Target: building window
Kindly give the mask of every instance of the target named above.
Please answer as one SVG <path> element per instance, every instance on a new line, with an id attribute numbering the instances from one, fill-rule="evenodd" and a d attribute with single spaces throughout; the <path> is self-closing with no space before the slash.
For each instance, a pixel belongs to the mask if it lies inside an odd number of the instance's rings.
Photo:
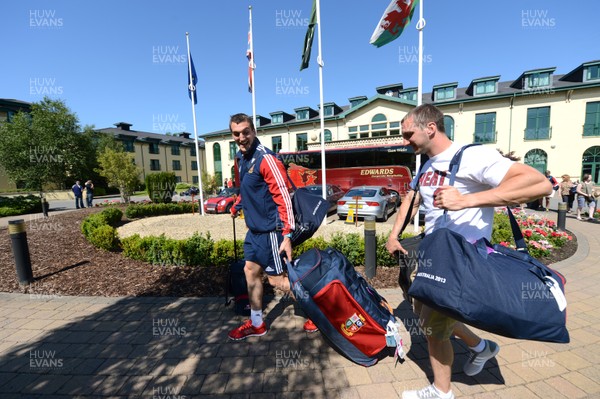
<path id="1" fill-rule="evenodd" d="M 218 185 L 221 186 L 222 184 L 222 169 L 220 144 L 216 142 L 213 146 L 213 163 L 215 179 Z"/>
<path id="2" fill-rule="evenodd" d="M 441 88 L 435 89 L 435 101 L 441 101 L 450 100 L 455 98 L 455 87 L 445 87 Z"/>
<path id="3" fill-rule="evenodd" d="M 160 165 L 160 161 L 158 160 L 153 160 L 155 159 L 151 160 L 150 161 L 150 170 L 155 171 L 159 171 L 161 170 Z"/>
<path id="4" fill-rule="evenodd" d="M 180 146 L 177 144 L 171 146 L 171 155 L 176 155 L 174 156 L 180 155 Z"/>
<path id="5" fill-rule="evenodd" d="M 196 149 L 195 144 L 194 146 L 190 148 L 190 155 L 192 156 L 196 156 Z"/>
<path id="6" fill-rule="evenodd" d="M 524 161 L 525 164 L 530 166 L 537 170 L 543 174 L 544 174 L 547 169 L 547 153 L 540 149 L 534 149 L 529 151 L 525 154 Z"/>
<path id="7" fill-rule="evenodd" d="M 331 142 L 332 140 L 332 134 L 330 130 L 329 129 L 325 129 L 324 132 L 325 142 Z"/>
<path id="8" fill-rule="evenodd" d="M 229 160 L 234 160 L 237 152 L 237 146 L 235 142 L 234 141 L 230 141 L 229 144 Z"/>
<path id="9" fill-rule="evenodd" d="M 157 143 L 149 143 L 149 153 L 152 154 L 159 154 L 159 144 Z"/>
<path id="10" fill-rule="evenodd" d="M 333 116 L 334 114 L 334 107 L 330 105 L 331 106 L 325 106 L 325 111 L 324 116 Z"/>
<path id="11" fill-rule="evenodd" d="M 177 176 L 177 175 L 175 176 L 176 180 L 177 183 L 181 183 L 182 181 L 182 180 L 181 176 Z"/>
<path id="12" fill-rule="evenodd" d="M 199 179 L 197 175 L 196 175 L 192 177 L 192 183 L 196 185 L 198 185 L 199 181 Z"/>
<path id="13" fill-rule="evenodd" d="M 586 68 L 585 77 L 585 81 L 595 80 L 600 79 L 600 65 L 592 65 L 587 67 Z"/>
<path id="14" fill-rule="evenodd" d="M 8 113 L 5 111 L 0 111 L 0 123 L 3 122 L 8 122 Z"/>
<path id="15" fill-rule="evenodd" d="M 400 92 L 399 94 L 399 98 L 404 100 L 412 102 L 416 102 L 417 100 L 417 92 L 416 90 L 412 90 L 410 91 Z"/>
<path id="16" fill-rule="evenodd" d="M 586 108 L 585 123 L 583 129 L 583 136 L 600 136 L 600 102 L 590 102 L 586 104 Z"/>
<path id="17" fill-rule="evenodd" d="M 173 160 L 172 163 L 172 169 L 175 170 L 181 170 L 181 164 L 179 160 Z"/>
<path id="18" fill-rule="evenodd" d="M 493 94 L 496 93 L 496 81 L 482 81 L 484 82 L 479 82 L 475 83 L 475 91 L 474 91 L 476 96 L 483 95 Z"/>
<path id="19" fill-rule="evenodd" d="M 526 82 L 525 89 L 532 89 L 537 88 L 546 87 L 550 86 L 551 80 L 550 78 L 551 76 L 550 72 L 542 72 L 540 73 L 534 73 L 526 76 Z"/>
<path id="20" fill-rule="evenodd" d="M 283 114 L 275 114 L 273 115 L 272 116 L 271 123 L 274 124 L 279 124 L 283 122 Z"/>
<path id="21" fill-rule="evenodd" d="M 191 161 L 191 169 L 193 170 L 197 170 L 198 168 L 197 161 Z"/>
<path id="22" fill-rule="evenodd" d="M 123 143 L 123 148 L 125 152 L 134 152 L 134 141 L 130 140 L 125 140 L 121 143 Z"/>
<path id="23" fill-rule="evenodd" d="M 360 133 L 358 137 L 361 138 L 368 138 L 369 136 L 369 125 L 363 125 L 359 126 Z"/>
<path id="24" fill-rule="evenodd" d="M 356 98 L 350 99 L 350 105 L 352 108 L 357 106 L 363 102 L 367 100 L 367 98 L 365 97 L 360 97 Z"/>
<path id="25" fill-rule="evenodd" d="M 390 122 L 390 136 L 400 135 L 400 122 Z"/>
<path id="26" fill-rule="evenodd" d="M 371 130 L 375 131 L 378 130 L 381 132 L 373 132 L 372 136 L 374 137 L 381 136 L 385 136 L 387 133 L 387 118 L 382 114 L 376 114 L 372 119 Z M 380 131 L 383 130 L 383 132 Z"/>
<path id="27" fill-rule="evenodd" d="M 588 173 L 592 176 L 592 181 L 596 184 L 600 184 L 600 146 L 594 146 L 587 149 L 584 153 L 582 159 L 582 171 L 581 175 Z"/>
<path id="28" fill-rule="evenodd" d="M 300 110 L 296 112 L 296 119 L 299 120 L 304 120 L 308 119 L 309 115 L 309 110 Z"/>
<path id="29" fill-rule="evenodd" d="M 525 131 L 525 140 L 535 140 L 550 139 L 551 135 L 550 120 L 550 107 L 541 107 L 539 108 L 529 108 L 527 111 L 527 125 Z"/>
<path id="30" fill-rule="evenodd" d="M 273 136 L 272 139 L 271 148 L 273 152 L 278 153 L 281 151 L 282 147 L 282 140 L 281 136 Z"/>
<path id="31" fill-rule="evenodd" d="M 492 143 L 496 142 L 495 126 L 496 112 L 488 113 L 476 114 L 475 129 L 474 139 L 474 143 Z"/>
<path id="32" fill-rule="evenodd" d="M 445 132 L 447 136 L 450 140 L 454 140 L 454 119 L 450 116 L 444 116 L 444 124 Z"/>
<path id="33" fill-rule="evenodd" d="M 307 148 L 307 133 L 301 133 L 296 135 L 296 150 L 299 151 L 306 150 Z"/>

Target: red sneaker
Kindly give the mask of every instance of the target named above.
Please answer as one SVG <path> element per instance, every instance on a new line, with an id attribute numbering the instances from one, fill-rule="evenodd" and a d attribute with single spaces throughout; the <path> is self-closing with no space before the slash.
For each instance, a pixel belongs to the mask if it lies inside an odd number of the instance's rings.
<path id="1" fill-rule="evenodd" d="M 305 332 L 311 333 L 316 332 L 319 330 L 317 326 L 309 319 L 308 318 L 303 327 Z"/>
<path id="2" fill-rule="evenodd" d="M 248 337 L 257 336 L 264 336 L 267 332 L 266 323 L 265 325 L 264 321 L 260 327 L 253 327 L 251 320 L 247 320 L 246 322 L 239 327 L 231 331 L 230 331 L 228 335 L 230 339 L 235 340 L 242 340 Z"/>

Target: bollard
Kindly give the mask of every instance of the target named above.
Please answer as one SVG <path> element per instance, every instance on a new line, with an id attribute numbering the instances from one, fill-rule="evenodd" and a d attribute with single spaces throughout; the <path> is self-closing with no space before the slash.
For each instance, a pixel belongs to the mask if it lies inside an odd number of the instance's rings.
<path id="1" fill-rule="evenodd" d="M 567 207 L 567 203 L 561 202 L 559 202 L 558 205 L 557 226 L 558 230 L 565 231 L 566 229 L 566 223 Z"/>
<path id="2" fill-rule="evenodd" d="M 16 272 L 20 284 L 28 284 L 34 281 L 32 272 L 31 263 L 27 241 L 27 237 L 25 229 L 25 224 L 23 219 L 13 220 L 8 222 L 8 231 L 11 238 L 12 250 L 15 261 Z"/>
<path id="3" fill-rule="evenodd" d="M 376 273 L 376 222 L 374 216 L 365 216 L 364 223 L 364 232 L 365 254 L 365 274 L 368 279 L 375 277 Z"/>
<path id="4" fill-rule="evenodd" d="M 42 211 L 44 216 L 47 217 L 48 217 L 49 204 L 45 197 L 42 200 Z"/>

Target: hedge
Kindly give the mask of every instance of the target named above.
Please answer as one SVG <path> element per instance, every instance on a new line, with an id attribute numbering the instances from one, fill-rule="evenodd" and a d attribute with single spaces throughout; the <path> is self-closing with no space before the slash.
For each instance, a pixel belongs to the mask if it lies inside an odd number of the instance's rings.
<path id="1" fill-rule="evenodd" d="M 149 197 L 153 203 L 170 203 L 175 192 L 177 184 L 175 173 L 171 172 L 161 172 L 157 173 L 151 173 L 145 176 L 145 184 L 147 191 Z"/>
<path id="2" fill-rule="evenodd" d="M 0 217 L 15 216 L 24 214 L 37 213 L 42 212 L 41 200 L 39 196 L 31 195 L 26 196 L 6 197 L 0 197 Z"/>
<path id="3" fill-rule="evenodd" d="M 195 213 L 199 211 L 198 203 L 196 201 L 193 205 L 191 202 L 177 202 L 179 203 L 157 204 L 131 204 L 126 209 L 125 214 L 128 219 L 133 219 L 153 216 L 192 213 L 192 205 Z"/>

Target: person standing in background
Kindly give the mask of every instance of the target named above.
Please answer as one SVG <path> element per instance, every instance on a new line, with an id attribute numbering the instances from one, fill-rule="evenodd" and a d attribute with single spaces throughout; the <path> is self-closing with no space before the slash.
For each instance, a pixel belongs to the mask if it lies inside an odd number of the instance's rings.
<path id="1" fill-rule="evenodd" d="M 85 182 L 86 198 L 87 207 L 89 208 L 93 206 L 93 198 L 94 186 L 91 180 L 89 180 Z"/>
<path id="2" fill-rule="evenodd" d="M 74 194 L 75 198 L 75 201 L 76 209 L 85 208 L 82 197 L 83 195 L 83 188 L 81 185 L 79 180 L 77 180 L 75 184 L 72 186 L 72 190 Z"/>
<path id="3" fill-rule="evenodd" d="M 567 204 L 567 210 L 570 214 L 573 203 L 575 191 L 571 189 L 576 186 L 571 180 L 569 175 L 565 174 L 561 176 L 562 180 L 559 186 L 559 193 L 561 197 L 563 202 Z"/>

